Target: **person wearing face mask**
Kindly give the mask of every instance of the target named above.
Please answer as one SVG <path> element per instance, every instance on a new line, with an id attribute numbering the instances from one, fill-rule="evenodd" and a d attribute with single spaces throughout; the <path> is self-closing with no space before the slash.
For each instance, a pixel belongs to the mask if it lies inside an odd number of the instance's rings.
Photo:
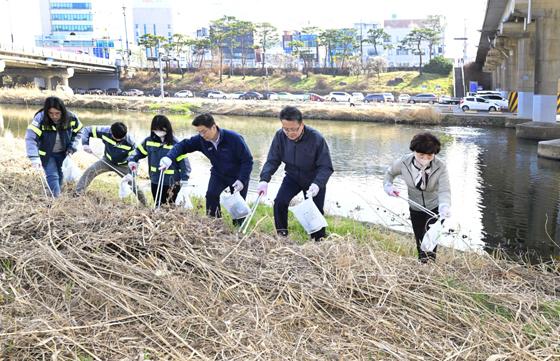
<path id="1" fill-rule="evenodd" d="M 26 131 L 25 139 L 27 156 L 30 160 L 34 168 L 44 170 L 48 186 L 53 196 L 58 197 L 61 191 L 63 178 L 62 168 L 62 164 L 65 158 L 77 151 L 81 136 L 83 126 L 75 114 L 67 110 L 62 100 L 57 97 L 49 97 L 45 100 L 43 108 L 36 113 L 32 121 Z"/>
<path id="2" fill-rule="evenodd" d="M 98 138 L 104 143 L 104 150 L 103 157 L 88 168 L 81 177 L 76 187 L 76 195 L 82 195 L 94 178 L 101 174 L 108 172 L 113 172 L 122 177 L 130 172 L 127 166 L 128 157 L 133 153 L 136 146 L 135 142 L 128 133 L 126 125 L 121 122 L 116 122 L 109 126 L 88 126 L 84 127 L 82 139 L 82 147 L 85 152 L 93 154 L 93 151 L 89 144 L 91 138 Z M 146 205 L 146 200 L 143 192 L 138 192 L 138 199 L 144 205 Z"/>
<path id="3" fill-rule="evenodd" d="M 399 196 L 399 191 L 393 186 L 393 179 L 400 174 L 407 186 L 409 199 L 419 204 L 444 218 L 448 218 L 452 215 L 450 209 L 451 201 L 450 186 L 447 168 L 444 162 L 436 156 L 440 151 L 441 145 L 439 139 L 430 133 L 426 132 L 414 135 L 409 146 L 412 153 L 405 155 L 393 163 L 385 172 L 384 189 L 389 196 Z M 417 246 L 419 261 L 424 262 L 435 260 L 437 248 L 430 252 L 423 252 L 420 247 L 423 238 L 430 224 L 434 223 L 437 219 L 432 217 L 411 203 L 410 208 L 410 215 Z"/>
<path id="4" fill-rule="evenodd" d="M 301 111 L 294 106 L 285 106 L 280 113 L 280 117 L 282 128 L 276 132 L 269 150 L 266 162 L 262 168 L 258 190 L 259 194 L 266 195 L 269 181 L 282 162 L 285 164 L 285 175 L 274 202 L 274 214 L 275 226 L 278 236 L 288 236 L 288 209 L 291 199 L 303 190 L 305 199 L 311 197 L 322 214 L 326 192 L 326 184 L 334 171 L 328 146 L 323 136 L 316 130 L 304 124 Z M 326 236 L 326 229 L 322 229 L 310 235 L 313 240 L 319 241 Z"/>
<path id="5" fill-rule="evenodd" d="M 156 115 L 152 120 L 150 128 L 152 134 L 139 144 L 138 144 L 133 154 L 128 160 L 128 165 L 131 171 L 138 171 L 138 161 L 143 158 L 148 157 L 148 168 L 150 177 L 152 194 L 155 202 L 157 192 L 158 182 L 160 178 L 159 161 L 178 143 L 178 139 L 174 137 L 172 127 L 168 118 L 163 115 Z M 162 203 L 168 204 L 172 204 L 176 199 L 181 187 L 185 187 L 191 172 L 191 167 L 186 155 L 180 155 L 172 159 L 169 167 L 164 172 L 163 180 Z"/>
<path id="6" fill-rule="evenodd" d="M 216 123 L 212 115 L 207 113 L 198 115 L 193 119 L 192 124 L 198 134 L 183 140 L 174 147 L 160 162 L 160 169 L 167 169 L 175 158 L 197 151 L 201 152 L 209 159 L 212 166 L 211 173 L 206 194 L 206 213 L 212 217 L 221 217 L 220 200 L 220 194 L 228 187 L 231 193 L 238 192 L 245 199 L 247 194 L 250 177 L 253 165 L 253 158 L 248 146 L 241 135 L 233 131 L 221 128 Z M 233 220 L 234 225 L 241 225 L 244 219 Z"/>

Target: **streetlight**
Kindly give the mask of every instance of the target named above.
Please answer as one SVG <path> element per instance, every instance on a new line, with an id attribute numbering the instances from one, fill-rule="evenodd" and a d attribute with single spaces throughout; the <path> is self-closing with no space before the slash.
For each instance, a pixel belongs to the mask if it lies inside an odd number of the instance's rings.
<path id="1" fill-rule="evenodd" d="M 11 4 L 10 0 L 6 0 L 7 5 L 8 9 L 8 15 L 9 21 L 10 33 L 12 49 L 14 48 L 14 40 L 13 27 L 11 11 Z"/>
<path id="2" fill-rule="evenodd" d="M 126 48 L 125 66 L 128 66 L 129 54 L 130 50 L 129 49 L 128 34 L 127 30 L 126 11 L 126 6 L 122 6 L 123 11 L 124 25 L 125 34 Z"/>
<path id="3" fill-rule="evenodd" d="M 161 57 L 160 46 L 160 42 L 158 39 L 157 46 L 157 54 L 159 66 L 160 84 L 160 92 L 161 92 L 160 96 L 163 100 L 164 96 L 164 83 Z"/>

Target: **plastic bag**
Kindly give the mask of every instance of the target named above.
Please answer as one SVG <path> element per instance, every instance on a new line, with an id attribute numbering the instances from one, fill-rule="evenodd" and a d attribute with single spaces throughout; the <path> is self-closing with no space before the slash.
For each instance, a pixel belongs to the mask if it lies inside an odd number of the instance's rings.
<path id="1" fill-rule="evenodd" d="M 449 219 L 439 218 L 436 222 L 429 226 L 428 230 L 424 236 L 420 247 L 422 251 L 427 252 L 432 252 L 436 246 L 440 245 L 452 248 L 461 248 L 457 241 L 458 235 L 450 229 L 450 223 Z"/>
<path id="2" fill-rule="evenodd" d="M 235 192 L 231 195 L 226 195 L 221 197 L 221 203 L 231 216 L 234 220 L 246 217 L 251 211 L 249 207 L 246 202 L 240 194 L 239 192 Z"/>
<path id="3" fill-rule="evenodd" d="M 181 206 L 185 209 L 192 209 L 193 207 L 187 188 L 184 186 L 182 186 L 179 191 L 176 199 L 175 203 L 177 206 Z"/>
<path id="4" fill-rule="evenodd" d="M 131 182 L 130 178 L 125 176 L 121 179 L 120 184 L 119 191 L 119 195 L 120 199 L 123 199 L 127 197 L 133 193 Z"/>
<path id="5" fill-rule="evenodd" d="M 68 155 L 64 160 L 62 164 L 63 180 L 64 183 L 73 182 L 78 182 L 78 181 L 82 175 L 82 171 L 80 169 L 73 161 Z"/>
<path id="6" fill-rule="evenodd" d="M 303 201 L 294 207 L 290 207 L 290 209 L 294 214 L 296 218 L 303 227 L 308 234 L 314 233 L 327 226 L 328 224 L 325 218 L 321 213 L 311 198 L 308 198 Z"/>

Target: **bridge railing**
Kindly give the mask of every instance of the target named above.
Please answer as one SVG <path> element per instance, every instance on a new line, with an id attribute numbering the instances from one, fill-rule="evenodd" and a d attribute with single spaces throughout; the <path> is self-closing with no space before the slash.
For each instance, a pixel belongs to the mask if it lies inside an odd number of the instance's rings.
<path id="1" fill-rule="evenodd" d="M 14 46 L 11 44 L 4 44 L 0 43 L 0 51 L 8 52 L 20 55 L 29 56 L 36 56 L 40 57 L 51 58 L 54 60 L 60 60 L 73 61 L 92 64 L 108 66 L 115 66 L 114 62 L 110 60 L 82 54 L 76 54 L 68 52 L 59 51 L 48 48 L 34 47 Z"/>

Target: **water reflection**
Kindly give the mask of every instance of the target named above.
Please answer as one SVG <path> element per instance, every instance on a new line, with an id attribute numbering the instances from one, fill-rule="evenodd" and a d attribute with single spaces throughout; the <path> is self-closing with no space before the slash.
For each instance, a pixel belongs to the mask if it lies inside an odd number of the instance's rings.
<path id="1" fill-rule="evenodd" d="M 559 187 L 560 163 L 537 158 L 536 143 L 516 139 L 514 130 L 498 128 L 430 127 L 429 130 L 440 136 L 444 144 L 440 155 L 449 167 L 454 217 L 459 223 L 464 240 L 473 244 L 487 243 L 488 247 L 505 247 L 513 253 L 528 249 L 541 256 L 559 256 L 560 250 L 553 242 L 560 243 Z M 383 175 L 387 166 L 395 159 L 408 151 L 409 142 L 413 135 L 428 128 L 412 126 L 354 122 L 309 121 L 308 124 L 318 129 L 325 135 L 331 150 L 335 171 L 329 183 L 325 208 L 330 213 L 383 224 L 401 230 L 409 231 L 407 205 L 404 201 L 386 196 L 382 187 Z M 217 116 L 217 120 L 221 126 L 237 131 L 243 135 L 252 151 L 255 161 L 250 190 L 257 186 L 259 172 L 265 160 L 273 134 L 280 126 L 280 121 L 270 118 Z M 147 135 L 152 113 L 87 110 L 78 110 L 78 115 L 86 125 L 109 124 L 118 120 L 127 123 L 132 134 L 139 142 Z M 25 130 L 37 107 L 1 106 L 0 111 L 6 131 L 10 131 L 17 137 L 23 137 Z M 191 182 L 195 194 L 204 195 L 209 174 L 209 163 L 201 154 L 190 157 L 193 167 Z M 190 124 L 192 116 L 170 115 L 171 120 L 179 138 L 194 135 Z M 273 199 L 283 175 L 281 168 L 273 178 L 269 190 L 269 203 Z M 397 188 L 405 190 L 404 182 L 396 181 Z M 101 144 L 93 144 L 96 149 L 101 152 Z M 249 197 L 256 197 L 253 191 Z"/>

